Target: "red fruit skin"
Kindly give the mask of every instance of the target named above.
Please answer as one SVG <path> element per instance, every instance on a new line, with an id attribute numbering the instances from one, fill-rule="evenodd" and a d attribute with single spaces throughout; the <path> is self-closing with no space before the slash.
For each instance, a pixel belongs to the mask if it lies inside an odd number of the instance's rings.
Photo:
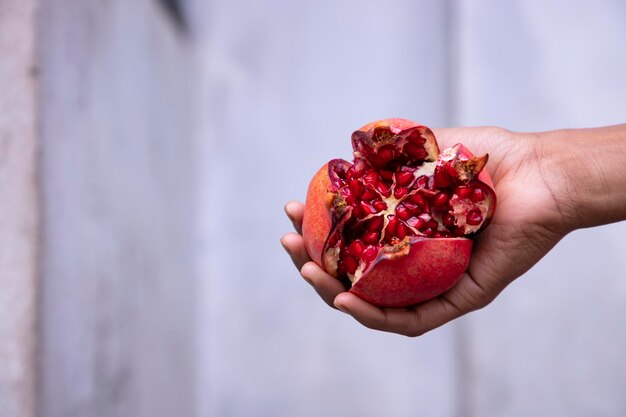
<path id="1" fill-rule="evenodd" d="M 308 188 L 302 226 L 302 234 L 304 238 L 305 246 L 309 255 L 314 262 L 323 267 L 322 254 L 324 247 L 332 226 L 331 209 L 333 198 L 333 194 L 330 190 L 330 180 L 328 170 L 328 164 L 325 164 L 313 177 Z"/>
<path id="2" fill-rule="evenodd" d="M 451 288 L 457 283 L 468 266 L 473 244 L 472 240 L 465 238 L 441 238 L 433 239 L 416 237 L 412 239 L 409 254 L 405 256 L 384 258 L 384 254 L 353 286 L 350 291 L 364 300 L 381 307 L 403 307 L 419 303 L 434 298 Z"/>

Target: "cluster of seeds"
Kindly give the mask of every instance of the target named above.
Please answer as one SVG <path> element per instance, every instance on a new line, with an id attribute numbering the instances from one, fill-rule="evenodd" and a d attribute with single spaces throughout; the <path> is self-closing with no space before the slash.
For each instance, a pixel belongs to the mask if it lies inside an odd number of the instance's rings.
<path id="1" fill-rule="evenodd" d="M 386 144 L 375 149 L 368 149 L 360 154 L 355 152 L 355 161 L 350 165 L 336 165 L 334 173 L 337 183 L 337 191 L 342 204 L 351 211 L 342 227 L 334 231 L 328 242 L 328 248 L 334 249 L 338 257 L 337 274 L 353 276 L 358 270 L 362 271 L 377 257 L 382 247 L 388 245 L 398 245 L 408 237 L 417 236 L 432 238 L 450 238 L 464 236 L 476 230 L 485 220 L 480 205 L 486 199 L 483 185 L 478 181 L 462 181 L 453 166 L 443 161 L 428 161 L 423 137 L 413 135 L 400 141 L 400 145 Z"/>

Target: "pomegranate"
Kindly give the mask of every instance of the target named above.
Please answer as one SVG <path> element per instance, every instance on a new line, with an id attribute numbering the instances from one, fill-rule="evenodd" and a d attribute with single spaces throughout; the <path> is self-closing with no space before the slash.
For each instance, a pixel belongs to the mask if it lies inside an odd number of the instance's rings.
<path id="1" fill-rule="evenodd" d="M 385 307 L 400 307 L 412 305 L 435 297 L 454 286 L 468 267 L 473 243 L 472 238 L 489 224 L 495 210 L 496 198 L 491 179 L 484 168 L 489 155 L 476 157 L 460 143 L 441 152 L 431 128 L 403 119 L 387 119 L 365 125 L 352 134 L 353 163 L 335 158 L 323 166 L 312 179 L 307 194 L 302 229 L 305 245 L 311 258 L 329 274 L 343 281 L 352 293 L 373 304 Z"/>

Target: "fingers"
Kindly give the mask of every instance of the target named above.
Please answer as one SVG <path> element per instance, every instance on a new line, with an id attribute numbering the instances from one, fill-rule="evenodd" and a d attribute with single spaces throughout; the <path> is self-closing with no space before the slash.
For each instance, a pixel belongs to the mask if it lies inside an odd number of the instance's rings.
<path id="1" fill-rule="evenodd" d="M 288 233 L 281 238 L 281 243 L 290 256 L 294 264 L 300 271 L 302 276 L 316 291 L 325 302 L 330 306 L 334 308 L 333 301 L 337 295 L 345 290 L 342 283 L 338 280 L 325 272 L 316 264 L 312 262 L 306 250 L 303 239 L 301 235 L 302 221 L 304 210 L 304 204 L 293 201 L 285 204 L 285 211 L 292 223 L 297 233 Z"/>
<path id="2" fill-rule="evenodd" d="M 421 335 L 469 312 L 485 306 L 493 297 L 485 293 L 485 289 L 467 273 L 462 277 L 458 284 L 446 293 L 434 299 L 406 309 L 385 309 L 377 307 L 348 292 L 340 281 L 323 271 L 318 265 L 311 261 L 305 247 L 301 232 L 304 204 L 293 201 L 285 204 L 285 211 L 292 223 L 297 233 L 289 233 L 281 238 L 281 243 L 290 256 L 294 264 L 300 271 L 303 278 L 312 285 L 321 298 L 330 306 L 351 315 L 361 324 L 372 329 L 400 334 L 413 337 Z"/>
<path id="3" fill-rule="evenodd" d="M 302 222 L 304 210 L 304 206 L 301 202 L 291 201 L 286 204 L 284 208 L 285 212 L 291 221 L 293 225 L 295 230 L 300 234 L 302 233 Z"/>
<path id="4" fill-rule="evenodd" d="M 348 292 L 338 294 L 334 301 L 334 305 L 342 311 L 352 316 L 360 323 L 369 328 L 377 330 L 401 334 L 412 337 L 419 336 L 469 312 L 485 306 L 488 298 L 482 295 L 482 291 L 472 279 L 469 274 L 465 274 L 461 279 L 458 284 L 446 293 L 434 299 L 406 309 L 387 309 L 377 307 Z"/>
<path id="5" fill-rule="evenodd" d="M 331 307 L 335 308 L 333 302 L 339 294 L 345 291 L 343 284 L 339 280 L 323 271 L 318 265 L 313 262 L 308 262 L 301 268 L 301 274 L 304 279 L 309 282 L 324 301 Z"/>
<path id="6" fill-rule="evenodd" d="M 301 235 L 296 233 L 288 233 L 281 238 L 281 243 L 284 248 L 291 258 L 294 264 L 299 271 L 305 263 L 310 261 L 310 258 L 306 250 L 303 239 Z"/>

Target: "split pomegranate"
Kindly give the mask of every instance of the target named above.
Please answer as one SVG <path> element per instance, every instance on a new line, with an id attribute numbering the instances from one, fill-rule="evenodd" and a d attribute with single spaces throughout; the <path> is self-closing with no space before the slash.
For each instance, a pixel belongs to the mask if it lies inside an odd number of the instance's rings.
<path id="1" fill-rule="evenodd" d="M 321 168 L 311 181 L 307 194 L 303 223 L 303 236 L 308 253 L 325 271 L 343 281 L 347 288 L 361 298 L 378 306 L 393 307 L 409 306 L 435 297 L 454 286 L 468 266 L 473 243 L 472 238 L 489 224 L 495 210 L 496 198 L 491 179 L 484 169 L 488 156 L 475 157 L 461 143 L 440 152 L 434 134 L 428 127 L 403 119 L 387 119 L 368 124 L 352 133 L 353 163 L 340 159 L 333 159 Z"/>

